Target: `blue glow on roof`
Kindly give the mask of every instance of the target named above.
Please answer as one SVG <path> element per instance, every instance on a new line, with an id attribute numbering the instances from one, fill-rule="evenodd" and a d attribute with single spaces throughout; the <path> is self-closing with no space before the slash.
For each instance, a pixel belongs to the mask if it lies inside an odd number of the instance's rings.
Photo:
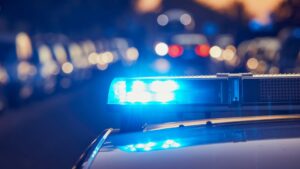
<path id="1" fill-rule="evenodd" d="M 177 148 L 181 146 L 181 145 L 173 140 L 166 140 L 162 146 L 162 148 L 166 149 L 171 148 Z"/>
<path id="2" fill-rule="evenodd" d="M 163 104 L 171 102 L 176 100 L 176 92 L 179 88 L 179 84 L 176 81 L 172 80 L 151 80 L 149 81 L 135 80 L 128 82 L 129 81 L 119 80 L 121 81 L 117 81 L 112 84 L 112 91 L 110 91 L 109 102 L 109 103 L 126 104 L 137 104 L 135 103 L 145 104 L 150 102 L 153 103 L 161 103 Z"/>
<path id="3" fill-rule="evenodd" d="M 182 146 L 179 141 L 173 140 L 174 139 L 169 139 L 167 140 L 155 142 L 140 143 L 133 145 L 134 144 L 118 147 L 122 150 L 126 152 L 144 152 L 158 150 L 172 149 L 181 147 Z"/>

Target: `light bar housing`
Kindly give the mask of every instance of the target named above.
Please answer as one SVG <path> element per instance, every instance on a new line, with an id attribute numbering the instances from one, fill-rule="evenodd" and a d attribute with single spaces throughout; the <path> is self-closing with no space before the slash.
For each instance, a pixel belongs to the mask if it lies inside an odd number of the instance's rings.
<path id="1" fill-rule="evenodd" d="M 231 74 L 222 73 L 212 76 L 194 76 L 160 77 L 123 78 L 114 79 L 110 88 L 108 100 L 108 104 L 130 105 L 137 104 L 192 104 L 215 105 L 226 105 L 230 106 L 239 105 L 251 105 L 290 104 L 294 104 L 298 105 L 300 102 L 300 74 L 294 74 L 262 75 L 252 75 L 251 73 Z"/>

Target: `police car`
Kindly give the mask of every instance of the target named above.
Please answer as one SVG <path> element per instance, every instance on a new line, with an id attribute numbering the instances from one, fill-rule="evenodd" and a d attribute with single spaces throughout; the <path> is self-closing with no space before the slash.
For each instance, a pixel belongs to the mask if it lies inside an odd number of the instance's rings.
<path id="1" fill-rule="evenodd" d="M 181 169 L 197 169 L 201 168 L 210 169 L 214 168 L 231 169 L 264 169 L 268 168 L 277 169 L 287 168 L 292 169 L 300 168 L 300 116 L 299 112 L 300 104 L 300 74 L 272 75 L 254 75 L 247 73 L 241 74 L 219 74 L 212 76 L 161 77 L 127 78 L 118 78 L 113 81 L 110 88 L 108 99 L 108 104 L 114 106 L 114 110 L 123 113 L 121 129 L 108 129 L 94 141 L 73 168 L 96 169 L 142 169 L 164 168 Z"/>

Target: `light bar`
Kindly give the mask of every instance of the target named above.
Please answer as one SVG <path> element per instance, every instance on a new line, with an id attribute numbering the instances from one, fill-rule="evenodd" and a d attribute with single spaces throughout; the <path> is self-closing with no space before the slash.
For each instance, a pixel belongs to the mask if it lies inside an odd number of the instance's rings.
<path id="1" fill-rule="evenodd" d="M 244 106 L 263 105 L 267 106 L 274 105 L 291 105 L 300 106 L 300 75 L 298 74 L 261 75 L 253 75 L 250 73 L 243 73 L 241 74 L 219 74 L 212 76 L 192 76 L 170 77 L 153 77 L 131 78 L 118 78 L 113 81 L 110 88 L 108 100 L 108 104 L 125 105 L 142 105 L 151 104 L 172 105 L 176 104 L 181 105 L 191 104 L 196 105 L 203 105 L 216 107 L 221 106 L 225 106 L 229 107 L 236 106 Z"/>
<path id="2" fill-rule="evenodd" d="M 218 102 L 218 96 L 214 93 L 219 92 L 222 81 L 218 80 L 219 81 L 213 80 L 213 81 L 206 79 L 206 81 L 201 81 L 200 83 L 194 79 L 184 78 L 157 77 L 155 78 L 143 78 L 121 79 L 116 79 L 113 81 L 110 89 L 108 103 L 111 104 L 119 104 L 123 105 L 130 104 L 186 104 L 209 103 L 213 103 Z"/>

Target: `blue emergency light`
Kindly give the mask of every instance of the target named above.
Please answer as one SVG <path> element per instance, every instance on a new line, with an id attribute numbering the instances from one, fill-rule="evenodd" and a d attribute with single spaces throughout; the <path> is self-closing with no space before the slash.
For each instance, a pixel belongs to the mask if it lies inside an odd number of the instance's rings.
<path id="1" fill-rule="evenodd" d="M 108 104 L 132 105 L 143 104 L 187 104 L 210 103 L 214 103 L 219 102 L 219 97 L 218 93 L 223 93 L 219 90 L 222 90 L 222 80 L 211 79 L 208 76 L 200 81 L 194 77 L 165 77 L 131 78 L 126 79 L 118 78 L 112 82 L 109 94 Z"/>
<path id="2" fill-rule="evenodd" d="M 117 79 L 113 82 L 112 87 L 110 91 L 109 103 L 112 104 L 125 104 L 148 103 L 169 103 L 175 101 L 176 97 L 176 93 L 179 89 L 179 85 L 177 81 L 171 80 L 132 80 L 130 81 L 121 79 Z"/>
<path id="3" fill-rule="evenodd" d="M 159 77 L 124 78 L 117 78 L 113 80 L 110 87 L 108 99 L 108 104 L 117 105 L 185 105 L 201 105 L 217 107 L 224 106 L 230 107 L 235 106 L 251 106 L 255 105 L 260 106 L 266 105 L 269 108 L 274 105 L 285 105 L 294 106 L 293 109 L 300 105 L 300 92 L 299 88 L 300 84 L 300 75 L 298 74 L 261 75 L 253 75 L 250 73 L 230 74 L 222 73 L 217 75 L 207 76 L 193 76 Z"/>

